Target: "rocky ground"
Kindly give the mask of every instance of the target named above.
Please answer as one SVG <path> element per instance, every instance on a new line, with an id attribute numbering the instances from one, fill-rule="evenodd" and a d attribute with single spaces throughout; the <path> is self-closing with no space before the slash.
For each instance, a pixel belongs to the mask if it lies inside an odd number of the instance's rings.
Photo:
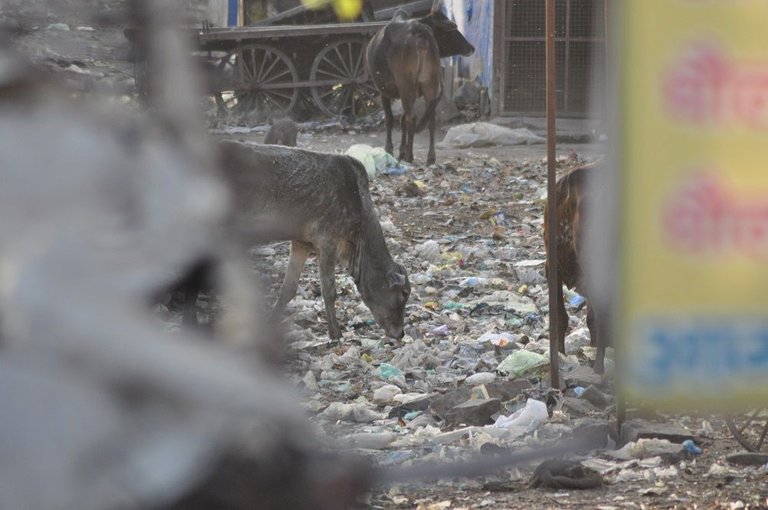
<path id="1" fill-rule="evenodd" d="M 307 265 L 298 296 L 288 307 L 285 325 L 291 357 L 290 378 L 302 391 L 311 419 L 345 446 L 383 466 L 405 466 L 419 461 L 461 459 L 473 454 L 549 444 L 585 431 L 602 440 L 602 446 L 573 458 L 601 475 L 603 483 L 599 488 L 580 490 L 527 486 L 536 464 L 518 466 L 484 478 L 445 480 L 436 483 L 396 485 L 373 492 L 368 503 L 371 508 L 768 508 L 768 472 L 765 458 L 749 458 L 754 465 L 730 462 L 726 457 L 741 450 L 721 416 L 702 416 L 629 413 L 635 424 L 625 430 L 628 446 L 617 450 L 614 420 L 613 374 L 599 378 L 587 367 L 591 351 L 585 326 L 585 311 L 568 310 L 572 314 L 567 356 L 560 357 L 565 387 L 553 389 L 548 384 L 547 292 L 543 272 L 542 220 L 546 170 L 543 145 L 471 149 L 437 148 L 438 165 L 424 167 L 426 135 L 416 136 L 416 166 L 372 178 L 371 190 L 392 255 L 408 268 L 412 287 L 405 340 L 390 344 L 360 300 L 351 278 L 340 271 L 337 277 L 339 319 L 345 331 L 340 342 L 328 341 L 314 262 Z M 133 107 L 131 53 L 119 27 L 109 19 L 38 8 L 38 3 L 9 1 L 0 6 L 0 19 L 12 28 L 16 45 L 30 57 L 82 92 L 107 91 Z M 357 143 L 383 147 L 383 128 L 308 122 L 301 127 L 299 147 L 338 153 Z M 287 263 L 287 245 L 275 244 L 253 249 L 250 260 L 273 294 Z M 606 146 L 561 144 L 558 149 L 559 173 L 603 156 Z M 261 142 L 264 129 L 232 131 L 217 126 L 214 136 Z M 120 8 L 121 1 L 100 2 L 101 15 Z M 203 302 L 202 319 L 217 305 L 214 298 Z M 497 419 L 513 416 L 504 427 Z M 686 438 L 694 441 L 687 449 L 681 444 Z"/>

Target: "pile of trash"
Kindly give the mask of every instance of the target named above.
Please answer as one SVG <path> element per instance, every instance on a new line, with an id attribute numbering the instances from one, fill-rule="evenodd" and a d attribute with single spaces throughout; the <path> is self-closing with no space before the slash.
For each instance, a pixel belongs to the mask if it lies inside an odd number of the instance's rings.
<path id="1" fill-rule="evenodd" d="M 311 258 L 303 275 L 297 297 L 288 305 L 283 323 L 291 356 L 289 367 L 294 383 L 305 393 L 303 405 L 317 423 L 343 447 L 365 456 L 379 466 L 404 468 L 424 462 L 466 459 L 478 454 L 488 456 L 580 438 L 588 440 L 590 449 L 570 457 L 586 475 L 585 488 L 596 482 L 647 495 L 671 493 L 682 472 L 716 479 L 759 476 L 761 467 L 739 467 L 707 455 L 707 445 L 722 434 L 722 420 L 713 427 L 706 419 L 662 416 L 647 422 L 631 414 L 621 437 L 616 432 L 611 348 L 605 378 L 595 374 L 589 366 L 594 357 L 587 328 L 584 297 L 566 290 L 569 325 L 565 354 L 559 354 L 562 388 L 549 387 L 548 296 L 545 277 L 542 220 L 546 186 L 546 164 L 541 158 L 502 162 L 474 149 L 429 167 L 399 163 L 374 145 L 347 145 L 347 153 L 368 163 L 372 196 L 392 255 L 408 269 L 412 290 L 406 313 L 406 336 L 400 340 L 388 339 L 361 301 L 353 281 L 340 266 L 337 272 L 337 315 L 344 331 L 339 342 L 328 339 L 316 265 Z M 277 243 L 252 249 L 251 261 L 274 299 L 287 263 L 288 245 Z M 523 485 L 536 478 L 536 463 L 507 470 L 504 483 Z M 585 160 L 573 152 L 557 160 L 560 175 Z M 377 496 L 382 504 L 412 501 L 401 493 L 391 491 Z M 315 145 L 322 137 L 304 133 L 302 146 L 327 151 L 326 145 Z M 560 488 L 579 485 L 556 475 Z M 482 487 L 484 482 L 461 482 L 460 487 Z M 546 480 L 531 486 L 555 487 Z"/>
<path id="2" fill-rule="evenodd" d="M 383 151 L 367 145 L 352 145 L 347 152 L 367 164 L 373 197 L 391 253 L 408 268 L 412 291 L 406 311 L 406 336 L 400 340 L 387 339 L 361 301 L 352 279 L 340 267 L 337 276 L 337 315 L 344 331 L 340 341 L 329 341 L 315 263 L 311 259 L 302 278 L 298 296 L 288 305 L 283 326 L 287 331 L 292 379 L 305 392 L 303 406 L 339 445 L 371 459 L 378 466 L 407 466 L 424 462 L 468 458 L 478 454 L 491 456 L 529 446 L 543 446 L 576 437 L 586 439 L 591 449 L 574 456 L 580 472 L 590 473 L 584 488 L 593 487 L 596 480 L 608 484 L 644 484 L 656 479 L 656 492 L 665 492 L 658 484 L 675 478 L 702 454 L 701 444 L 714 434 L 710 425 L 692 420 L 645 422 L 625 427 L 623 437 L 616 436 L 612 360 L 607 359 L 607 377 L 596 375 L 589 366 L 595 351 L 589 344 L 584 297 L 566 290 L 570 326 L 566 341 L 566 353 L 559 355 L 563 388 L 549 387 L 548 295 L 544 275 L 544 249 L 541 235 L 546 165 L 542 160 L 500 161 L 469 150 L 462 158 L 427 167 L 399 164 Z M 275 296 L 287 262 L 288 245 L 279 243 L 253 248 L 250 261 Z M 545 487 L 574 487 L 581 482 L 560 482 L 561 486 L 538 480 L 533 464 L 512 469 L 509 480 L 525 483 L 532 478 Z M 572 153 L 558 161 L 560 173 L 584 161 Z"/>

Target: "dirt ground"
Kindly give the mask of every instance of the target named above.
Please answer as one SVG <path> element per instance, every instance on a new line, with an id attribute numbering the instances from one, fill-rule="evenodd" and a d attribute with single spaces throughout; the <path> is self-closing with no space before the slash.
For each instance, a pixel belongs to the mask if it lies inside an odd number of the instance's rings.
<path id="1" fill-rule="evenodd" d="M 742 450 L 719 416 L 693 417 L 661 415 L 660 422 L 683 423 L 692 431 L 699 431 L 706 420 L 713 428 L 699 441 L 705 453 L 697 459 L 679 461 L 677 475 L 668 479 L 648 479 L 610 484 L 600 489 L 582 492 L 527 488 L 527 480 L 511 481 L 503 476 L 481 481 L 449 481 L 427 486 L 415 486 L 376 494 L 371 504 L 376 508 L 532 508 L 768 508 L 768 476 L 764 470 L 760 473 L 739 469 L 718 476 L 712 466 L 726 466 L 725 455 Z M 437 149 L 438 165 L 434 168 L 416 170 L 415 175 L 377 180 L 375 188 L 401 189 L 411 179 L 417 178 L 425 182 L 430 192 L 427 197 L 414 197 L 393 203 L 379 197 L 375 205 L 403 230 L 398 242 L 405 249 L 426 239 L 442 239 L 460 235 L 488 238 L 489 229 L 479 218 L 482 212 L 495 208 L 504 209 L 508 216 L 507 238 L 494 244 L 510 244 L 520 248 L 521 255 L 532 258 L 545 257 L 540 231 L 527 231 L 524 227 L 532 217 L 536 225 L 542 221 L 545 181 L 545 146 L 538 145 L 471 149 Z M 371 133 L 350 135 L 342 133 L 332 136 L 305 136 L 300 142 L 313 149 L 329 151 L 355 143 L 365 143 L 382 146 L 386 135 L 382 129 Z M 559 157 L 578 155 L 579 160 L 591 161 L 602 158 L 607 147 L 600 144 L 563 144 L 556 149 Z M 472 189 L 469 200 L 453 201 L 444 186 L 446 168 L 456 168 L 461 177 L 458 181 Z M 424 160 L 428 143 L 425 133 L 416 137 L 415 157 L 417 162 Z M 497 171 L 489 174 L 486 165 L 496 159 Z M 546 323 L 535 330 L 541 336 L 546 336 Z M 463 274 L 469 276 L 473 271 L 470 263 Z M 424 291 L 416 284 L 414 294 L 419 295 Z"/>
<path id="2" fill-rule="evenodd" d="M 385 232 L 392 255 L 408 267 L 413 288 L 406 329 L 410 343 L 423 342 L 430 350 L 457 353 L 462 343 L 489 331 L 508 332 L 537 341 L 546 341 L 547 319 L 546 286 L 540 281 L 523 284 L 515 263 L 545 258 L 541 231 L 545 185 L 544 145 L 459 149 L 437 148 L 437 165 L 426 168 L 419 165 L 426 157 L 426 133 L 420 133 L 415 142 L 416 165 L 401 176 L 376 176 L 371 185 L 374 203 L 386 227 Z M 369 508 L 480 508 L 503 509 L 544 508 L 768 508 L 768 470 L 728 464 L 724 457 L 741 449 L 719 416 L 656 415 L 658 426 L 673 424 L 688 428 L 704 452 L 699 456 L 671 455 L 652 468 L 638 465 L 606 473 L 603 488 L 581 491 L 527 488 L 531 465 L 476 480 L 453 480 L 384 488 L 371 494 Z M 339 320 L 347 330 L 339 344 L 323 346 L 325 328 L 314 265 L 310 264 L 302 280 L 302 297 L 289 308 L 287 322 L 291 339 L 318 343 L 300 352 L 290 369 L 298 387 L 311 371 L 323 383 L 307 397 L 306 407 L 315 414 L 332 402 L 369 402 L 371 391 L 382 383 L 372 375 L 379 364 L 390 360 L 408 346 L 384 344 L 381 332 L 370 321 L 370 313 L 361 306 L 353 284 L 339 275 Z M 10 2 L 0 9 L 0 19 L 25 29 L 17 44 L 38 63 L 62 75 L 81 89 L 96 88 L 130 96 L 132 83 L 129 49 L 116 26 L 101 26 L 87 19 L 27 9 L 23 2 Z M 534 314 L 521 318 L 482 313 L 473 315 L 466 307 L 446 308 L 447 301 L 480 303 L 496 289 L 483 287 L 466 290 L 459 282 L 470 277 L 503 279 L 503 290 L 518 292 L 526 284 L 522 297 L 535 306 Z M 327 152 L 340 152 L 356 143 L 384 146 L 384 128 L 333 127 L 318 129 L 310 125 L 301 129 L 298 147 Z M 286 266 L 286 246 L 276 245 L 254 257 L 254 266 L 274 291 Z M 388 430 L 403 436 L 414 433 L 390 418 L 366 423 L 323 423 L 330 435 Z M 599 160 L 608 148 L 601 144 L 560 144 L 561 173 L 581 162 Z M 357 356 L 370 359 L 365 365 L 334 366 L 340 379 L 324 379 L 318 364 L 330 354 L 341 356 L 353 347 Z M 419 255 L 419 246 L 429 240 L 437 240 L 444 254 L 461 253 L 460 259 L 436 271 Z M 412 448 L 410 460 L 436 456 L 448 459 L 458 450 L 472 450 L 471 442 L 461 438 L 450 451 L 425 443 Z M 429 387 L 444 393 L 458 387 L 467 375 L 494 367 L 480 365 L 471 371 L 453 363 L 442 385 Z M 392 451 L 382 448 L 375 452 L 361 452 L 377 462 L 396 465 Z M 218 132 L 214 136 L 261 142 L 263 132 L 229 135 Z M 612 405 L 590 414 L 605 423 L 613 421 Z M 410 389 L 432 385 L 431 375 L 407 380 Z M 62 22 L 91 28 L 67 30 L 49 25 Z M 439 326 L 448 326 L 449 333 L 440 339 L 431 334 Z M 546 391 L 546 374 L 540 374 L 534 386 Z M 572 322 L 576 328 L 585 326 L 583 310 Z M 610 377 L 600 387 L 609 395 L 613 395 Z M 586 366 L 586 358 L 580 354 L 570 359 Z M 503 220 L 494 225 L 488 220 L 501 212 Z M 441 126 L 437 139 L 441 140 L 448 126 Z M 605 458 L 600 451 L 583 458 Z M 542 277 L 543 266 L 534 267 Z M 120 2 L 101 2 L 107 7 Z"/>
<path id="3" fill-rule="evenodd" d="M 372 184 L 375 204 L 381 217 L 389 218 L 399 230 L 399 235 L 388 239 L 395 259 L 407 258 L 412 276 L 420 271 L 419 262 L 408 257 L 419 243 L 429 239 L 442 240 L 472 239 L 491 248 L 514 247 L 520 260 L 545 258 L 541 229 L 546 182 L 545 145 L 461 149 L 437 149 L 437 166 L 426 168 L 417 164 L 425 159 L 428 140 L 424 132 L 415 138 L 416 166 L 404 176 L 378 176 Z M 624 480 L 615 473 L 606 477 L 607 484 L 598 490 L 578 491 L 527 488 L 531 467 L 479 480 L 457 480 L 393 488 L 374 493 L 370 503 L 371 508 L 603 508 L 768 508 L 767 471 L 728 465 L 725 456 L 743 450 L 727 429 L 723 417 L 716 416 L 658 415 L 654 416 L 659 426 L 674 424 L 690 430 L 703 450 L 702 456 L 663 461 L 663 465 L 675 470 L 662 478 L 642 469 L 637 472 L 640 479 Z M 320 151 L 335 152 L 356 143 L 384 146 L 385 132 L 380 128 L 365 133 L 355 129 L 329 132 L 302 132 L 298 146 Z M 443 310 L 438 320 L 425 314 L 412 313 L 408 331 L 412 337 L 424 339 L 432 325 L 442 322 L 450 325 L 452 330 L 484 331 L 495 327 L 489 317 L 452 317 Z M 604 144 L 563 144 L 556 149 L 561 161 L 559 174 L 574 166 L 574 161 L 592 161 L 602 159 L 607 148 Z M 505 210 L 507 219 L 503 239 L 494 240 L 488 223 L 481 217 L 490 210 Z M 482 260 L 470 260 L 455 272 L 457 276 L 468 277 L 484 271 Z M 364 329 L 345 338 L 335 350 L 340 353 L 360 342 L 360 337 L 378 334 Z M 413 285 L 412 304 L 429 302 L 429 283 Z M 402 193 L 413 180 L 424 183 L 426 190 L 423 196 L 407 196 Z M 493 275 L 508 279 L 510 287 L 516 288 L 511 260 L 509 265 L 496 270 Z M 303 286 L 317 285 L 313 266 L 306 271 Z M 546 340 L 547 323 L 543 320 L 531 332 Z M 342 307 L 353 307 L 357 295 L 341 295 Z M 305 373 L 311 363 L 298 363 L 293 366 L 297 378 Z M 616 418 L 610 406 L 607 411 L 593 414 L 608 422 Z M 537 302 L 546 317 L 546 297 L 540 295 Z M 261 133 L 233 138 L 260 141 Z M 281 274 L 279 270 L 273 273 L 273 292 Z M 602 388 L 610 395 L 613 386 L 609 379 Z M 585 316 L 580 312 L 577 324 L 584 325 Z M 455 341 L 460 344 L 462 335 L 456 334 Z M 321 336 L 323 331 L 321 323 L 316 331 Z M 329 394 L 328 399 L 338 399 L 338 395 Z"/>

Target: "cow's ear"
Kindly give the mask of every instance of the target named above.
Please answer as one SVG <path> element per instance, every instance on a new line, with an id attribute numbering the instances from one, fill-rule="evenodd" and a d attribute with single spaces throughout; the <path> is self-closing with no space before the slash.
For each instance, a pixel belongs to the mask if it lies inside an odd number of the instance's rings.
<path id="1" fill-rule="evenodd" d="M 401 287 L 405 286 L 405 275 L 394 271 L 389 271 L 386 276 L 390 289 L 393 289 L 397 287 Z"/>

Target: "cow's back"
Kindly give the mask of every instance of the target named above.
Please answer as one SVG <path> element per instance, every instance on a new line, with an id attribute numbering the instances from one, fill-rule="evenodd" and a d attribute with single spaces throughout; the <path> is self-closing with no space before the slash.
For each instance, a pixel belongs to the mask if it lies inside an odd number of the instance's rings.
<path id="1" fill-rule="evenodd" d="M 277 146 L 251 145 L 235 142 L 221 142 L 223 177 L 229 186 L 233 201 L 233 222 L 240 232 L 252 225 L 269 227 L 267 237 L 273 240 L 300 240 L 315 243 L 317 236 L 346 236 L 359 232 L 363 206 L 361 191 L 363 184 L 367 193 L 367 180 L 364 169 L 358 167 L 353 159 L 346 156 L 320 153 Z"/>
<path id="2" fill-rule="evenodd" d="M 411 20 L 395 17 L 370 40 L 367 50 L 366 57 L 370 74 L 375 86 L 389 98 L 397 98 L 400 94 L 395 83 L 394 73 L 406 73 L 406 68 L 410 67 L 409 60 L 416 62 L 414 58 L 417 52 L 423 51 L 431 55 L 434 60 L 439 60 L 439 51 L 430 28 L 416 20 Z"/>
<path id="3" fill-rule="evenodd" d="M 588 190 L 588 182 L 595 170 L 591 164 L 573 170 L 557 181 L 556 188 L 558 223 L 558 242 L 557 249 L 558 265 L 562 282 L 569 288 L 576 288 L 583 292 L 582 270 L 580 260 L 584 240 L 583 225 L 584 218 L 585 200 Z M 546 219 L 549 211 L 545 211 L 545 246 L 548 241 L 547 232 L 548 226 Z"/>

